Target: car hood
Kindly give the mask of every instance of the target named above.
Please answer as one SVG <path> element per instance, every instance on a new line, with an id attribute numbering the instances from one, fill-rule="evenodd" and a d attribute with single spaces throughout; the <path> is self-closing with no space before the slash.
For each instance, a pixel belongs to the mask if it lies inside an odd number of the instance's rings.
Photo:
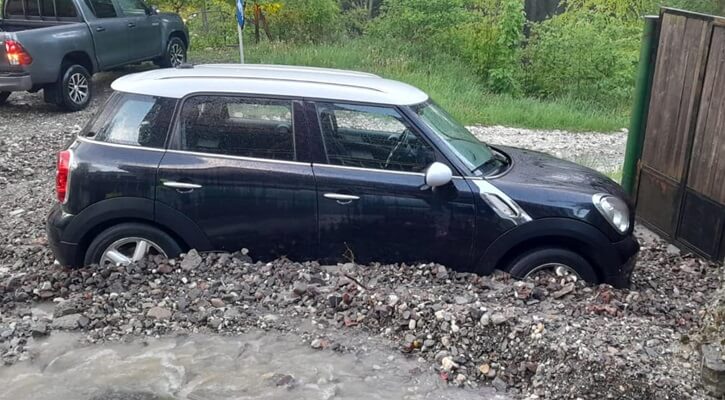
<path id="1" fill-rule="evenodd" d="M 608 193 L 624 199 L 628 198 L 621 186 L 606 176 L 599 172 L 572 162 L 560 159 L 541 152 L 510 147 L 499 146 L 495 148 L 507 155 L 513 163 L 499 178 L 494 178 L 492 182 L 499 181 L 508 184 L 518 184 L 531 189 L 540 188 L 547 191 L 562 191 L 592 195 L 598 193 Z"/>

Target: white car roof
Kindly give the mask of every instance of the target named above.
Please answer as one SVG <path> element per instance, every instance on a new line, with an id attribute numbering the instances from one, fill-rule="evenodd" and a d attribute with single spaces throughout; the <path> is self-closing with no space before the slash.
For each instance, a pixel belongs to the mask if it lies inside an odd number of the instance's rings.
<path id="1" fill-rule="evenodd" d="M 116 91 L 163 97 L 181 98 L 194 93 L 231 93 L 282 96 L 401 105 L 409 105 L 421 103 L 428 99 L 428 95 L 413 86 L 397 81 L 385 79 L 373 74 L 351 71 L 309 67 L 254 64 L 209 64 L 185 68 L 158 69 L 124 76 L 114 81 L 111 86 Z"/>

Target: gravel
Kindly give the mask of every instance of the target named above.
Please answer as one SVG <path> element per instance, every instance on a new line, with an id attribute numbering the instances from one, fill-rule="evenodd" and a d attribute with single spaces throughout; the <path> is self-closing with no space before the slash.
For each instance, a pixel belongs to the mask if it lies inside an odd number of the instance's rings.
<path id="1" fill-rule="evenodd" d="M 108 92 L 107 85 L 119 72 L 96 76 L 100 89 L 90 110 L 66 115 L 43 103 L 39 94 L 14 94 L 0 113 L 0 359 L 7 365 L 33 358 L 32 344 L 59 331 L 81 332 L 88 343 L 197 332 L 236 335 L 254 329 L 295 333 L 318 351 L 345 351 L 333 338 L 347 331 L 378 338 L 389 344 L 389 351 L 422 360 L 450 385 L 493 387 L 516 398 L 552 398 L 699 399 L 708 396 L 700 381 L 700 343 L 723 340 L 703 325 L 713 317 L 706 311 L 723 285 L 723 267 L 679 252 L 645 231 L 637 232 L 644 244 L 630 290 L 617 290 L 605 285 L 591 287 L 546 275 L 521 283 L 502 273 L 484 277 L 459 273 L 437 264 L 373 265 L 298 263 L 284 259 L 268 263 L 253 262 L 254 250 L 227 254 L 199 254 L 194 251 L 176 261 L 146 260 L 132 266 L 104 269 L 94 266 L 71 270 L 55 266 L 44 233 L 44 219 L 53 201 L 54 154 L 79 131 Z M 493 143 L 520 143 L 575 159 L 582 154 L 602 152 L 604 160 L 619 158 L 623 145 L 619 134 L 568 135 L 564 134 L 495 128 L 475 128 L 476 133 Z"/>

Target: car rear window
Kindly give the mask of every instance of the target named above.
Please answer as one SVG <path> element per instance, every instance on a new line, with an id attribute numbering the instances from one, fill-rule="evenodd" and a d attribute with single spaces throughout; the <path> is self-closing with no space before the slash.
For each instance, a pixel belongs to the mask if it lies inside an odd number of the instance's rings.
<path id="1" fill-rule="evenodd" d="M 176 100 L 167 98 L 133 94 L 116 93 L 111 98 L 102 111 L 87 127 L 81 135 L 101 142 L 155 148 L 164 148 Z"/>
<path id="2" fill-rule="evenodd" d="M 8 0 L 5 13 L 9 17 L 35 19 L 77 19 L 77 13 L 72 0 Z"/>

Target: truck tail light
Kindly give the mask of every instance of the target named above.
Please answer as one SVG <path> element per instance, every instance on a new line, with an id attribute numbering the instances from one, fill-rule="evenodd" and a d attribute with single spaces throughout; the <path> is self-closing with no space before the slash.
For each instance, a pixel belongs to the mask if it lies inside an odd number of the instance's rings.
<path id="1" fill-rule="evenodd" d="M 58 201 L 62 203 L 66 202 L 68 198 L 69 178 L 73 153 L 69 150 L 65 150 L 58 153 L 57 159 L 56 182 L 56 192 Z"/>
<path id="2" fill-rule="evenodd" d="M 28 52 L 24 49 L 20 43 L 14 40 L 6 40 L 4 45 L 7 57 L 9 64 L 14 65 L 28 65 L 32 63 L 32 58 Z"/>

